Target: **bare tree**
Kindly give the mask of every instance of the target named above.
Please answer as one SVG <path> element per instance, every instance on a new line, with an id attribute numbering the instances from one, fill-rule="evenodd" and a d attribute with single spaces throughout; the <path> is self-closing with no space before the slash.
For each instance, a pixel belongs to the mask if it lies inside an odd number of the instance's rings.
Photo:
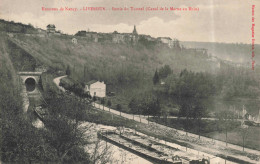
<path id="1" fill-rule="evenodd" d="M 103 105 L 103 109 L 104 111 L 105 99 L 103 98 L 100 100 L 102 105 Z"/>
<path id="2" fill-rule="evenodd" d="M 108 146 L 106 141 L 106 143 L 98 138 L 97 141 L 94 142 L 94 148 L 93 152 L 90 157 L 91 161 L 93 162 L 90 162 L 94 164 L 98 163 L 102 164 L 109 163 L 111 160 L 112 153 L 111 146 Z"/>
<path id="3" fill-rule="evenodd" d="M 231 124 L 234 119 L 234 116 L 232 112 L 228 110 L 223 110 L 221 111 L 220 111 L 216 114 L 218 119 L 219 119 L 219 123 L 224 125 L 225 133 L 226 141 L 226 145 L 227 147 L 228 132 L 228 128 L 229 130 L 232 125 L 233 124 Z"/>
<path id="4" fill-rule="evenodd" d="M 121 112 L 122 108 L 120 104 L 118 104 L 117 103 L 116 108 L 120 113 L 120 117 L 121 116 Z"/>
<path id="5" fill-rule="evenodd" d="M 242 122 L 241 127 L 239 130 L 240 133 L 242 137 L 243 148 L 243 152 L 245 147 L 245 142 L 248 136 L 248 125 L 245 125 L 244 122 Z"/>
<path id="6" fill-rule="evenodd" d="M 81 125 L 86 113 L 85 110 L 85 102 L 81 102 L 76 98 L 71 96 L 65 95 L 59 95 L 55 97 L 49 102 L 48 109 L 49 114 L 43 118 L 43 121 L 47 130 L 46 129 L 45 137 L 46 141 L 55 151 L 58 158 L 58 163 L 64 163 L 64 160 L 68 158 L 68 154 L 72 154 L 75 150 L 78 150 L 87 156 L 85 152 L 79 150 L 85 145 L 89 144 L 89 136 L 84 133 L 91 127 Z M 88 160 L 87 158 L 80 160 Z M 73 161 L 76 162 L 78 161 Z"/>
<path id="7" fill-rule="evenodd" d="M 107 105 L 109 108 L 109 113 L 110 111 L 110 107 L 111 109 L 112 104 L 111 100 L 109 100 L 107 101 Z"/>

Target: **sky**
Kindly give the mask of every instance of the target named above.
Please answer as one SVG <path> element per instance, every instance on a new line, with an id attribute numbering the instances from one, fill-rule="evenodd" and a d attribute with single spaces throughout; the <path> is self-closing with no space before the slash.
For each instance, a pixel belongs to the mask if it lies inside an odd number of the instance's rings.
<path id="1" fill-rule="evenodd" d="M 6 20 L 28 24 L 45 29 L 48 24 L 55 24 L 56 29 L 68 34 L 74 34 L 80 30 L 87 30 L 99 32 L 111 32 L 115 31 L 128 33 L 133 31 L 133 26 L 136 25 L 138 34 L 146 34 L 155 37 L 167 37 L 176 38 L 182 41 L 220 42 L 233 43 L 251 43 L 252 37 L 252 5 L 255 5 L 254 18 L 255 16 L 255 43 L 260 44 L 260 32 L 256 31 L 260 23 L 260 1 L 258 0 L 11 0 L 0 0 L 0 18 Z M 130 7 L 141 8 L 152 7 L 150 8 L 162 7 L 170 10 L 157 11 L 113 11 L 111 7 L 119 8 Z M 62 7 L 77 8 L 79 11 L 42 11 L 42 7 L 49 8 L 56 8 L 60 9 Z M 186 8 L 191 7 L 200 9 L 197 11 L 171 11 L 169 7 L 182 8 Z M 106 11 L 80 11 L 84 7 L 104 7 Z"/>

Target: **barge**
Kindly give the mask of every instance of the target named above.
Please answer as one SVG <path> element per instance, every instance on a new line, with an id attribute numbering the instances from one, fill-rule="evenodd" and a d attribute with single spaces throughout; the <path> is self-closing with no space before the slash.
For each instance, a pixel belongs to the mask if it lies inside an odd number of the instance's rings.
<path id="1" fill-rule="evenodd" d="M 209 160 L 194 154 L 179 150 L 179 149 L 168 146 L 164 144 L 158 142 L 154 140 L 137 134 L 131 131 L 126 132 L 122 133 L 117 131 L 99 131 L 98 133 L 98 137 L 104 140 L 124 149 L 139 156 L 148 160 L 153 163 L 168 164 L 209 164 Z"/>

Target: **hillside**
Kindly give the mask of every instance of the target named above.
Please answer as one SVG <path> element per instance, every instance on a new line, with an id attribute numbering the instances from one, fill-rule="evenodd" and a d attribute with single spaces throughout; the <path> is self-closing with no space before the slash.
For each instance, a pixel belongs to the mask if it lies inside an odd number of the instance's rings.
<path id="1" fill-rule="evenodd" d="M 93 79 L 97 79 L 104 80 L 110 83 L 124 83 L 133 82 L 141 76 L 144 78 L 150 78 L 156 69 L 166 64 L 170 65 L 174 72 L 179 72 L 183 69 L 187 68 L 188 70 L 199 71 L 213 71 L 217 69 L 217 65 L 208 61 L 208 55 L 188 49 L 182 51 L 168 48 L 167 46 L 159 44 L 149 48 L 141 44 L 136 45 L 116 44 L 107 42 L 101 43 L 90 42 L 85 40 L 84 38 L 77 37 L 78 41 L 78 44 L 73 44 L 71 40 L 73 36 L 48 36 L 44 37 L 30 36 L 26 36 L 21 34 L 9 39 L 11 40 L 32 55 L 36 60 L 49 67 L 58 70 L 65 70 L 68 64 L 78 76 L 76 78 L 85 81 Z"/>
<path id="2" fill-rule="evenodd" d="M 9 22 L 2 19 L 0 19 L 0 31 L 15 33 L 35 33 L 36 31 L 36 30 L 33 26 L 29 24 L 30 25 L 26 25 L 21 23 L 12 22 L 14 21 Z"/>
<path id="3" fill-rule="evenodd" d="M 1 68 L 0 75 L 1 79 L 8 79 L 10 85 L 14 84 L 15 86 L 17 83 L 16 77 L 17 78 L 15 69 L 9 55 L 8 50 L 9 50 L 7 42 L 7 36 L 2 34 L 0 34 L 0 64 Z M 1 83 L 1 85 L 6 85 L 3 83 Z"/>
<path id="4" fill-rule="evenodd" d="M 214 103 L 208 106 L 209 108 L 216 109 L 226 103 L 224 106 L 237 106 L 238 110 L 244 103 L 248 109 L 254 113 L 258 112 L 258 103 L 251 103 L 257 101 L 258 97 L 259 80 L 255 73 L 259 73 L 259 67 L 256 67 L 256 71 L 252 72 L 250 68 L 238 68 L 223 62 L 221 59 L 213 58 L 208 54 L 197 50 L 185 48 L 183 49 L 170 49 L 167 45 L 161 44 L 144 44 L 140 42 L 134 45 L 130 44 L 119 44 L 108 42 L 93 42 L 83 37 L 66 35 L 37 35 L 37 33 L 26 34 L 20 33 L 14 33 L 8 36 L 4 30 L 1 37 L 2 47 L 2 51 L 5 52 L 5 57 L 12 65 L 12 73 L 10 72 L 10 76 L 15 76 L 15 71 L 21 71 L 25 70 L 33 71 L 40 67 L 46 68 L 52 77 L 58 73 L 63 75 L 68 66 L 72 72 L 70 77 L 75 82 L 84 83 L 94 79 L 104 81 L 107 85 L 107 92 L 116 92 L 116 97 L 107 97 L 113 101 L 112 107 L 114 107 L 119 103 L 128 111 L 128 105 L 132 97 L 163 91 L 166 92 L 160 96 L 163 108 L 171 110 L 176 107 L 176 102 L 173 101 L 167 87 L 156 88 L 153 84 L 153 77 L 156 70 L 160 70 L 164 65 L 169 65 L 174 75 L 172 79 L 164 79 L 168 87 L 174 88 L 178 76 L 181 71 L 185 69 L 195 72 L 207 72 L 215 76 L 210 77 L 218 91 L 214 98 Z M 213 45 L 213 48 L 219 53 L 229 51 L 231 55 L 242 54 L 249 45 L 235 45 L 239 48 L 233 52 L 234 44 L 204 43 L 206 47 L 203 47 L 203 43 L 192 42 L 188 44 L 201 48 L 208 48 L 210 53 L 212 53 L 209 47 Z M 72 38 L 77 38 L 77 44 L 72 43 Z M 255 79 L 252 84 L 244 79 Z M 9 23 L 17 27 L 21 24 Z M 7 70 L 11 66 L 5 66 Z M 187 47 L 192 47 L 187 45 L 183 44 Z"/>

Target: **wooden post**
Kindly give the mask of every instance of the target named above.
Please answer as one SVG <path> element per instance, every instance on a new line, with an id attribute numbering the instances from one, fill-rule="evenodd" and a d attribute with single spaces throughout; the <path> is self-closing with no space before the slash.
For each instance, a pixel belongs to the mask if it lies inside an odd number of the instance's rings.
<path id="1" fill-rule="evenodd" d="M 244 139 L 245 141 L 244 133 L 243 135 L 243 152 L 244 150 Z"/>
<path id="2" fill-rule="evenodd" d="M 106 150 L 107 148 L 107 130 L 106 132 Z"/>
<path id="3" fill-rule="evenodd" d="M 226 128 L 226 147 L 227 145 L 227 126 Z"/>

